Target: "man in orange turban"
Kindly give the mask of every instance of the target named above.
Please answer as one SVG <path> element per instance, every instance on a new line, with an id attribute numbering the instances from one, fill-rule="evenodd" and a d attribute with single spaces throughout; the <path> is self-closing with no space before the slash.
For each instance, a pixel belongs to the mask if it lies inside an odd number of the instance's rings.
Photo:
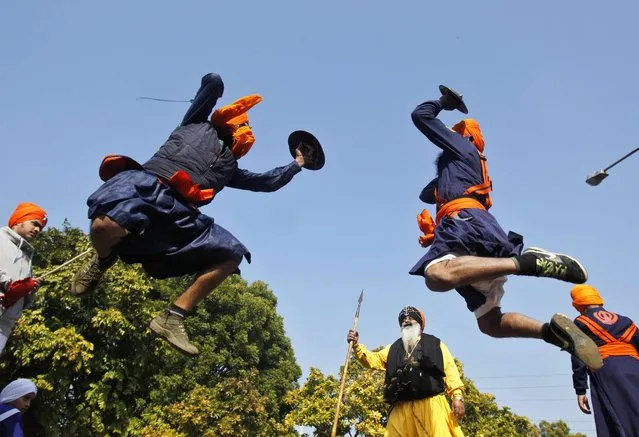
<path id="1" fill-rule="evenodd" d="M 577 403 L 583 413 L 589 414 L 594 411 L 597 437 L 633 436 L 639 434 L 639 337 L 636 326 L 630 318 L 607 310 L 603 306 L 604 302 L 597 290 L 589 285 L 576 285 L 571 291 L 572 304 L 581 315 L 575 319 L 575 324 L 596 343 L 603 358 L 603 367 L 595 372 L 590 371 L 578 360 L 572 358 L 573 384 L 577 397 Z M 592 411 L 587 397 L 588 379 L 590 380 Z"/>
<path id="2" fill-rule="evenodd" d="M 475 313 L 480 331 L 492 337 L 517 337 L 540 338 L 573 354 L 592 368 L 599 368 L 602 363 L 595 344 L 576 328 L 570 319 L 560 314 L 553 315 L 549 323 L 544 324 L 519 313 L 502 313 L 501 300 L 508 275 L 521 275 L 552 278 L 574 283 L 584 283 L 587 278 L 587 271 L 577 260 L 569 256 L 537 248 L 523 250 L 523 237 L 513 232 L 507 234 L 488 210 L 492 205 L 490 194 L 492 187 L 484 154 L 486 143 L 478 122 L 468 117 L 448 129 L 437 117 L 442 110 L 467 110 L 460 96 L 448 88 L 440 87 L 441 98 L 421 103 L 411 114 L 415 125 L 441 152 L 437 160 L 437 176 L 421 191 L 420 198 L 425 203 L 435 204 L 437 213 L 434 220 L 426 208 L 418 217 L 418 224 L 423 233 L 418 242 L 429 251 L 410 269 L 410 274 L 424 277 L 428 288 L 433 291 L 442 292 L 454 289 L 465 299 L 468 309 Z"/>
<path id="3" fill-rule="evenodd" d="M 426 321 L 423 311 L 408 305 L 400 311 L 398 319 L 402 337 L 378 351 L 371 351 L 358 342 L 359 338 L 358 332 L 350 330 L 347 335 L 347 341 L 353 343 L 353 348 L 356 359 L 366 368 L 385 371 L 384 398 L 391 406 L 386 428 L 386 437 L 414 436 L 419 437 L 463 437 L 463 433 L 458 422 L 466 412 L 462 394 L 464 387 L 459 371 L 452 355 L 446 345 L 438 338 L 424 332 Z M 453 400 L 449 406 L 446 394 Z"/>
<path id="4" fill-rule="evenodd" d="M 32 203 L 20 203 L 11 215 L 8 221 L 8 226 L 0 228 L 0 354 L 4 348 L 15 324 L 24 309 L 30 306 L 35 298 L 34 294 L 39 284 L 39 280 L 32 277 L 32 261 L 34 250 L 29 241 L 35 238 L 39 234 L 46 224 L 48 219 L 46 212 L 40 207 Z"/>
<path id="5" fill-rule="evenodd" d="M 254 173 L 238 167 L 238 160 L 248 152 L 256 141 L 246 113 L 263 99 L 258 95 L 246 96 L 210 114 L 225 89 L 220 75 L 209 73 L 202 78 L 200 87 L 182 121 L 151 159 L 141 165 L 127 156 L 107 155 L 100 168 L 100 177 L 106 182 L 88 198 L 91 242 L 96 251 L 93 257 L 78 270 L 73 281 L 70 293 L 80 296 L 94 291 L 103 275 L 118 258 L 127 263 L 140 263 L 149 275 L 156 278 L 196 275 L 195 279 L 177 300 L 149 323 L 152 331 L 186 354 L 197 355 L 199 349 L 189 341 L 184 325 L 184 317 L 226 278 L 236 271 L 244 257 L 250 263 L 250 252 L 237 238 L 200 211 L 199 207 L 208 204 L 225 187 L 260 192 L 272 192 L 284 187 L 304 168 L 319 169 L 323 164 L 323 153 L 315 153 L 313 160 L 297 147 L 310 142 L 314 144 L 303 150 L 322 151 L 318 141 L 306 132 L 291 151 L 294 159 L 288 164 L 263 173 Z"/>

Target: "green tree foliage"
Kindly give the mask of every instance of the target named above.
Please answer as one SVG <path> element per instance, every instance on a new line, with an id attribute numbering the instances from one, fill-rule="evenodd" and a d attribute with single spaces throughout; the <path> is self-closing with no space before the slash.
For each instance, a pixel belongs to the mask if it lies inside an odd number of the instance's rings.
<path id="1" fill-rule="evenodd" d="M 550 423 L 542 421 L 540 429 L 526 417 L 515 414 L 507 407 L 498 407 L 493 394 L 480 392 L 472 381 L 464 376 L 462 364 L 457 361 L 465 386 L 465 403 L 466 413 L 460 424 L 466 436 L 481 437 L 585 437 L 580 434 L 571 434 L 567 425 L 563 422 Z M 383 402 L 384 372 L 366 370 L 353 358 L 349 363 L 347 382 L 344 394 L 344 404 L 341 409 L 338 435 L 354 437 L 372 437 L 383 436 L 387 418 L 388 405 Z M 339 380 L 331 375 L 324 375 L 317 369 L 312 369 L 304 385 L 288 394 L 287 403 L 294 408 L 285 419 L 288 426 L 296 424 L 315 428 L 315 437 L 329 437 L 334 417 L 339 389 Z"/>
<path id="2" fill-rule="evenodd" d="M 566 423 L 560 420 L 556 422 L 550 423 L 546 421 L 541 421 L 539 424 L 539 437 L 587 437 L 583 434 L 579 433 L 574 434 L 570 433 L 570 429 Z"/>
<path id="3" fill-rule="evenodd" d="M 378 437 L 383 436 L 387 417 L 387 406 L 383 400 L 381 387 L 383 386 L 384 378 L 383 372 L 373 372 L 365 369 L 355 360 L 350 360 L 348 372 L 340 413 L 340 420 L 338 424 L 338 435 Z M 298 425 L 315 427 L 315 437 L 330 437 L 338 398 L 340 381 L 331 375 L 324 376 L 320 370 L 312 368 L 305 384 L 300 388 L 289 392 L 286 401 L 293 409 L 286 419 L 287 426 Z"/>
<path id="4" fill-rule="evenodd" d="M 292 428 L 282 425 L 291 406 L 284 403 L 285 394 L 296 388 L 301 373 L 276 308 L 276 298 L 263 282 L 248 283 L 233 275 L 186 320 L 191 340 L 198 345 L 201 354 L 196 358 L 188 358 L 171 349 L 166 343 L 153 337 L 148 329 L 149 321 L 185 288 L 189 278 L 162 281 L 150 280 L 140 268 L 118 263 L 109 271 L 95 294 L 79 299 L 67 294 L 72 276 L 81 261 L 47 277 L 39 291 L 35 307 L 24 312 L 16 326 L 0 363 L 0 384 L 18 377 L 34 378 L 41 391 L 29 415 L 39 427 L 31 435 L 46 436 L 165 436 L 169 437 L 250 435 L 259 436 L 294 435 Z M 36 240 L 36 274 L 41 274 L 88 248 L 88 240 L 81 230 L 65 226 L 63 230 L 49 229 Z"/>

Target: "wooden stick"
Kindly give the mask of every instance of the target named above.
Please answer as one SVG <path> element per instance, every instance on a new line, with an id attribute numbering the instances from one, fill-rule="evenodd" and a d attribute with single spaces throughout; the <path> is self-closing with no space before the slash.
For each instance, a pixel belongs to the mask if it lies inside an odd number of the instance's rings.
<path id="1" fill-rule="evenodd" d="M 346 379 L 348 367 L 350 360 L 351 353 L 353 345 L 352 341 L 349 341 L 348 346 L 346 358 L 344 368 L 342 375 L 338 398 L 336 411 L 332 430 L 331 437 L 336 437 L 337 430 L 342 397 L 345 386 Z M 353 327 L 352 330 L 357 332 L 357 328 L 360 310 L 363 299 L 363 290 L 362 290 L 358 300 L 358 304 L 354 319 Z"/>
<path id="2" fill-rule="evenodd" d="M 87 249 L 87 250 L 60 265 L 38 277 L 38 279 L 42 279 L 47 276 L 57 271 L 76 260 L 90 253 L 94 249 Z"/>

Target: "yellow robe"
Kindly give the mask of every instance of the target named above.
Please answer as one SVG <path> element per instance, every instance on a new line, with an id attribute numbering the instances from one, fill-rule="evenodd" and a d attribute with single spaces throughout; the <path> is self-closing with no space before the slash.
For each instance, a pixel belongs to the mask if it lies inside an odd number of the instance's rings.
<path id="1" fill-rule="evenodd" d="M 463 437 L 464 435 L 458 423 L 444 394 L 440 394 L 429 398 L 419 400 L 402 402 L 395 404 L 388 419 L 385 437 Z M 440 342 L 444 365 L 445 376 L 444 381 L 449 395 L 462 395 L 463 386 L 458 369 L 450 352 L 443 342 Z M 364 345 L 358 343 L 354 348 L 355 356 L 364 367 L 377 370 L 386 370 L 387 361 L 390 345 L 376 352 L 369 351 Z"/>

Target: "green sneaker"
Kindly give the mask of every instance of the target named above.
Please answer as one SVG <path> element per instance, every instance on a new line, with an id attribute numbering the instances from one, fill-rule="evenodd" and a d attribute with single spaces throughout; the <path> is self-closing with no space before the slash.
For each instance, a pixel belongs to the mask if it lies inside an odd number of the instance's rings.
<path id="1" fill-rule="evenodd" d="M 566 316 L 558 313 L 552 316 L 550 323 L 550 328 L 555 337 L 556 342 L 553 342 L 562 349 L 570 353 L 583 362 L 587 367 L 593 371 L 599 370 L 603 365 L 603 361 L 598 348 L 592 339 L 584 333 Z"/>
<path id="2" fill-rule="evenodd" d="M 101 264 L 97 252 L 94 252 L 93 256 L 88 261 L 84 263 L 76 273 L 72 281 L 70 293 L 78 297 L 95 291 L 99 282 L 103 275 L 117 260 L 117 256 L 113 256 L 107 261 L 109 262 Z"/>
<path id="3" fill-rule="evenodd" d="M 199 351 L 189 340 L 182 317 L 181 317 L 166 310 L 164 312 L 153 319 L 150 324 L 150 329 L 158 336 L 164 339 L 180 351 L 190 356 L 198 355 Z"/>
<path id="4" fill-rule="evenodd" d="M 570 256 L 551 252 L 540 248 L 532 247 L 523 250 L 522 255 L 531 255 L 535 257 L 535 263 L 536 267 L 535 276 L 553 278 L 572 283 L 580 284 L 586 282 L 588 277 L 587 271 L 581 263 L 576 259 Z"/>

